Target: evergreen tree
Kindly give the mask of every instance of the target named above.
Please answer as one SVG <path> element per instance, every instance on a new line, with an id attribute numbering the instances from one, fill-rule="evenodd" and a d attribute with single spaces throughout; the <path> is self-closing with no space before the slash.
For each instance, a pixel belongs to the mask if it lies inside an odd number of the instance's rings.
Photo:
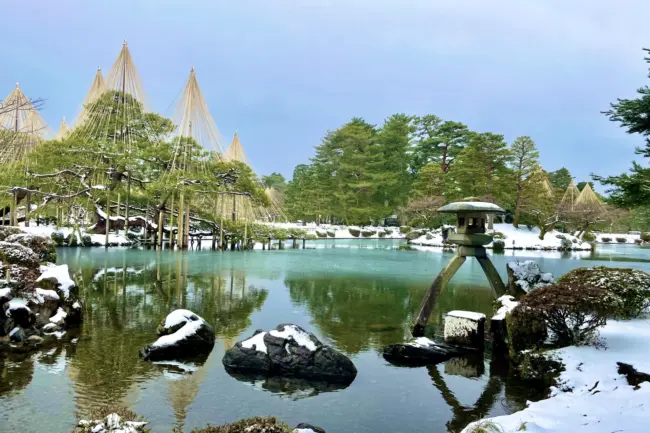
<path id="1" fill-rule="evenodd" d="M 521 215 L 523 198 L 526 190 L 536 186 L 533 174 L 541 169 L 538 161 L 539 155 L 534 142 L 530 137 L 526 136 L 516 138 L 511 147 L 512 159 L 512 165 L 515 187 L 515 208 L 513 222 L 514 227 L 518 229 Z"/>
<path id="2" fill-rule="evenodd" d="M 639 134 L 645 138 L 645 146 L 636 149 L 636 153 L 650 159 L 650 87 L 646 85 L 637 90 L 639 97 L 632 99 L 618 99 L 616 103 L 610 104 L 610 110 L 603 112 L 611 121 L 619 123 L 621 127 L 625 128 L 628 134 Z M 643 206 L 650 203 L 650 168 L 633 161 L 630 173 L 610 177 L 593 176 L 595 180 L 611 187 L 608 191 L 610 195 L 610 202 L 621 206 L 630 207 Z M 650 63 L 650 57 L 645 57 L 646 63 Z M 643 51 L 650 52 L 649 48 Z"/>
<path id="3" fill-rule="evenodd" d="M 286 187 L 286 181 L 285 177 L 281 174 L 277 172 L 274 172 L 266 176 L 262 176 L 261 180 L 265 187 L 270 188 L 276 189 L 278 191 L 282 192 Z"/>
<path id="4" fill-rule="evenodd" d="M 412 160 L 412 170 L 415 174 L 423 167 L 432 162 L 439 164 L 443 172 L 448 172 L 453 163 L 462 149 L 466 146 L 471 134 L 466 125 L 459 122 L 449 121 L 445 121 L 434 115 L 428 115 L 414 119 L 416 142 Z"/>
<path id="5" fill-rule="evenodd" d="M 410 194 L 412 198 L 419 198 L 440 196 L 444 196 L 447 186 L 445 183 L 447 177 L 445 172 L 442 169 L 438 163 L 429 163 L 419 171 L 416 178 L 413 183 Z"/>
<path id="6" fill-rule="evenodd" d="M 372 168 L 374 175 L 374 181 L 379 205 L 383 204 L 387 213 L 405 204 L 407 200 L 410 187 L 411 179 L 408 173 L 409 165 L 408 153 L 410 144 L 410 136 L 414 131 L 413 118 L 404 114 L 395 114 L 387 119 L 378 134 L 378 141 L 376 166 Z"/>
<path id="7" fill-rule="evenodd" d="M 472 135 L 467 146 L 459 155 L 455 163 L 451 168 L 448 174 L 450 177 L 448 194 L 450 198 L 459 199 L 470 197 L 475 197 L 492 202 L 503 203 L 510 203 L 512 192 L 509 183 L 511 173 L 507 165 L 511 159 L 511 153 L 502 135 L 490 133 L 478 133 Z"/>
<path id="8" fill-rule="evenodd" d="M 571 182 L 572 178 L 571 174 L 568 169 L 563 167 L 555 171 L 548 173 L 548 179 L 554 187 L 559 189 L 566 190 Z"/>

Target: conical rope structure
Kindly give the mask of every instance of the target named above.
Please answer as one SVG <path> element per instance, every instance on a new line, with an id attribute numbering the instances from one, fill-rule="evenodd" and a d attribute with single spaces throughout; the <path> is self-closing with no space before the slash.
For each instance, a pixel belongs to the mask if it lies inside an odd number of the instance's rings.
<path id="1" fill-rule="evenodd" d="M 55 139 L 60 141 L 66 138 L 67 136 L 70 132 L 71 131 L 69 127 L 66 122 L 65 117 L 63 117 L 59 127 L 59 129 L 55 138 Z"/>
<path id="2" fill-rule="evenodd" d="M 561 201 L 560 206 L 564 209 L 571 212 L 574 208 L 577 199 L 580 194 L 579 190 L 573 181 L 571 180 L 565 193 Z"/>
<path id="3" fill-rule="evenodd" d="M 77 126 L 84 122 L 87 118 L 89 114 L 87 106 L 95 101 L 105 93 L 107 89 L 106 83 L 103 76 L 101 68 L 98 68 L 90 88 L 83 102 L 82 110 L 76 120 L 75 125 Z"/>
<path id="4" fill-rule="evenodd" d="M 265 221 L 269 222 L 286 219 L 281 209 L 281 202 L 278 192 L 269 188 L 265 188 L 262 182 L 258 180 L 258 186 L 264 189 L 269 202 L 266 206 L 260 203 L 256 202 L 245 196 L 236 197 L 225 203 L 223 211 L 226 215 L 235 215 L 240 219 L 248 221 Z M 226 151 L 223 155 L 225 161 L 237 161 L 245 164 L 250 167 L 247 156 L 239 137 L 238 132 L 235 132 L 232 142 Z"/>
<path id="5" fill-rule="evenodd" d="M 0 103 L 0 164 L 5 164 L 20 161 L 41 142 L 45 139 L 50 138 L 53 134 L 30 100 L 25 96 L 18 83 L 14 90 Z"/>
<path id="6" fill-rule="evenodd" d="M 578 208 L 602 208 L 604 205 L 596 194 L 591 187 L 589 183 L 587 183 L 575 201 L 574 205 Z"/>

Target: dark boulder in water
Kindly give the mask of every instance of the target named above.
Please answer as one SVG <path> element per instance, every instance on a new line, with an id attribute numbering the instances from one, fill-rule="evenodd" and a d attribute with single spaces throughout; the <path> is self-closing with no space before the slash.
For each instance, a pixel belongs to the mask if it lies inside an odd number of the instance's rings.
<path id="1" fill-rule="evenodd" d="M 230 373 L 293 377 L 319 381 L 349 384 L 355 379 L 357 372 L 356 368 L 350 359 L 341 353 L 328 346 L 324 345 L 312 334 L 293 324 L 281 324 L 274 330 L 267 332 L 260 330 L 256 331 L 250 338 L 236 343 L 234 347 L 227 351 L 222 361 L 226 369 Z"/>

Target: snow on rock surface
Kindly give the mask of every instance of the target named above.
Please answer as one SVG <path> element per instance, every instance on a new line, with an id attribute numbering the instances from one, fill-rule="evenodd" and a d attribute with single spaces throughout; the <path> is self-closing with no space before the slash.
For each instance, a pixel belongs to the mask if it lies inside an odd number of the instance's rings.
<path id="1" fill-rule="evenodd" d="M 35 282 L 40 282 L 45 280 L 54 279 L 58 283 L 58 287 L 63 293 L 66 300 L 70 294 L 70 289 L 75 286 L 74 281 L 70 277 L 68 265 L 61 265 L 57 266 L 55 265 L 44 268 L 46 269 L 44 271 Z"/>
<path id="2" fill-rule="evenodd" d="M 484 340 L 485 318 L 485 314 L 466 311 L 455 310 L 446 314 L 444 322 L 444 341 L 449 344 L 476 348 L 483 347 Z"/>
<path id="3" fill-rule="evenodd" d="M 59 295 L 53 290 L 47 290 L 39 288 L 36 288 L 36 293 L 40 296 L 45 300 L 59 301 L 60 299 Z"/>
<path id="4" fill-rule="evenodd" d="M 63 326 L 64 325 L 67 314 L 63 309 L 63 308 L 59 307 L 55 315 L 51 317 L 50 317 L 49 321 L 54 324 L 59 326 Z"/>
<path id="5" fill-rule="evenodd" d="M 102 420 L 80 420 L 74 432 L 79 433 L 137 433 L 146 431 L 147 422 L 133 421 L 125 421 L 116 413 L 112 413 Z"/>
<path id="6" fill-rule="evenodd" d="M 629 385 L 625 377 L 617 373 L 617 362 L 629 363 L 640 372 L 650 373 L 650 317 L 628 321 L 610 321 L 599 331 L 605 347 L 600 349 L 592 346 L 569 347 L 553 351 L 552 355 L 565 365 L 565 371 L 561 373 L 558 386 L 553 388 L 550 398 L 529 404 L 526 409 L 512 414 L 490 418 L 489 421 L 499 427 L 499 432 L 512 433 L 522 430 L 521 426 L 525 424 L 525 431 L 532 433 L 565 433 L 569 432 L 608 433 L 614 432 L 627 433 L 646 432 L 650 423 L 650 382 L 641 383 L 638 391 Z M 472 433 L 475 426 L 486 420 L 468 425 L 462 433 Z"/>
<path id="7" fill-rule="evenodd" d="M 313 335 L 296 325 L 292 324 L 282 324 L 267 332 L 258 329 L 254 335 L 240 342 L 226 352 L 222 360 L 225 368 L 230 374 L 254 376 L 278 376 L 335 383 L 350 384 L 356 376 L 357 370 L 351 360 L 341 353 L 328 346 L 324 345 Z"/>
<path id="8" fill-rule="evenodd" d="M 492 318 L 492 320 L 504 320 L 507 313 L 511 312 L 519 303 L 515 299 L 513 296 L 505 295 L 498 298 L 497 301 L 501 306 L 496 313 Z"/>
<path id="9" fill-rule="evenodd" d="M 540 268 L 538 263 L 532 260 L 527 260 L 523 262 L 513 261 L 507 263 L 508 285 L 509 291 L 514 294 L 522 292 L 527 293 L 538 288 L 553 284 L 555 281 L 551 273 L 543 273 Z"/>
<path id="10" fill-rule="evenodd" d="M 173 310 L 161 323 L 158 327 L 157 332 L 160 337 L 154 342 L 141 350 L 140 354 L 145 360 L 158 361 L 190 358 L 209 354 L 213 347 L 215 339 L 214 330 L 203 318 L 188 310 Z"/>

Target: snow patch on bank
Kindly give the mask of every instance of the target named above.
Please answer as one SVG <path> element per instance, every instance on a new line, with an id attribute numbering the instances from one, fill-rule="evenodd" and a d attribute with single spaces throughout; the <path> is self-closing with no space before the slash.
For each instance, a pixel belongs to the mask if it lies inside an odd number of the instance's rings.
<path id="1" fill-rule="evenodd" d="M 521 426 L 525 424 L 525 431 L 533 433 L 546 433 L 587 432 L 591 433 L 632 432 L 645 432 L 650 422 L 650 383 L 642 383 L 637 391 L 629 385 L 625 377 L 617 373 L 617 362 L 631 364 L 640 372 L 650 373 L 650 318 L 627 321 L 611 321 L 599 331 L 606 348 L 598 348 L 591 346 L 569 347 L 552 351 L 553 356 L 561 360 L 566 369 L 560 376 L 558 387 L 553 388 L 551 398 L 532 403 L 524 410 L 508 415 L 496 417 L 470 424 L 462 433 L 470 433 L 475 426 L 488 421 L 499 426 L 504 433 L 522 431 Z"/>

